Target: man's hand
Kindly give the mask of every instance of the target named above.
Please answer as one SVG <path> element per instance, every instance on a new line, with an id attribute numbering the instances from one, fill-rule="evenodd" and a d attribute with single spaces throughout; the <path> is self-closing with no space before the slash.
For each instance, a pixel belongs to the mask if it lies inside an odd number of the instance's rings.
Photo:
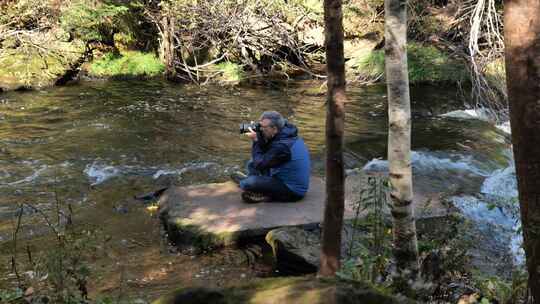
<path id="1" fill-rule="evenodd" d="M 250 126 L 248 129 L 250 131 L 246 133 L 245 132 L 246 136 L 247 136 L 253 140 L 253 141 L 257 141 L 257 133 L 255 131 L 254 132 Z"/>

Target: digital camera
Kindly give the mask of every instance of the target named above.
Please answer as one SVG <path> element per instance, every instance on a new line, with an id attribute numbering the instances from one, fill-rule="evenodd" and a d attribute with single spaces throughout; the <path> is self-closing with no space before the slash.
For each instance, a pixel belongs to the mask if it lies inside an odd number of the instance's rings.
<path id="1" fill-rule="evenodd" d="M 255 132 L 259 133 L 261 130 L 261 126 L 259 122 L 253 122 L 251 123 L 241 123 L 240 126 L 240 134 L 242 134 L 250 132 L 249 129 L 250 128 Z"/>

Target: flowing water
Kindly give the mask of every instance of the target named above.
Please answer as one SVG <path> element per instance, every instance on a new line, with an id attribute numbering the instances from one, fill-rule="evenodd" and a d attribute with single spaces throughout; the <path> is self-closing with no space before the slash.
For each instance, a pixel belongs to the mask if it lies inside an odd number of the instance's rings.
<path id="1" fill-rule="evenodd" d="M 319 174 L 323 171 L 325 108 L 325 96 L 311 93 L 321 84 L 308 82 L 293 83 L 285 87 L 204 87 L 175 85 L 160 81 L 106 81 L 51 88 L 41 91 L 0 93 L 0 222 L 0 241 L 4 242 L 12 236 L 12 226 L 7 224 L 13 220 L 19 203 L 26 203 L 46 209 L 52 207 L 57 199 L 82 207 L 81 212 L 96 223 L 113 223 L 117 226 L 136 228 L 145 216 L 120 215 L 118 203 L 135 195 L 154 190 L 173 180 L 177 185 L 225 180 L 230 171 L 242 167 L 249 158 L 250 144 L 246 138 L 238 134 L 238 123 L 257 119 L 263 110 L 277 110 L 298 126 L 312 154 L 314 174 Z M 415 183 L 453 195 L 454 201 L 472 216 L 498 210 L 475 210 L 488 196 L 515 197 L 516 185 L 509 162 L 507 135 L 484 121 L 442 114 L 463 108 L 456 89 L 427 86 L 412 87 L 413 121 L 412 143 Z M 385 86 L 348 87 L 345 160 L 347 168 L 364 167 L 374 169 L 385 165 L 387 124 Z"/>

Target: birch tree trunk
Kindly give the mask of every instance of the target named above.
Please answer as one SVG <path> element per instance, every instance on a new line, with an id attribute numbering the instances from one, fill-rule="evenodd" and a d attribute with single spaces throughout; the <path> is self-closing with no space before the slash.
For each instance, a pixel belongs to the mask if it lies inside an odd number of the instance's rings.
<path id="1" fill-rule="evenodd" d="M 540 0 L 506 0 L 504 4 L 504 16 L 506 71 L 513 147 L 518 187 L 524 244 L 528 274 L 528 296 L 527 303 L 540 304 L 540 137 L 539 133 L 540 129 Z"/>
<path id="2" fill-rule="evenodd" d="M 414 278 L 418 271 L 418 254 L 414 212 L 412 201 L 413 196 L 412 181 L 411 154 L 410 148 L 411 138 L 411 122 L 409 88 L 406 45 L 407 20 L 406 16 L 407 0 L 385 0 L 385 63 L 387 87 L 389 124 L 388 145 L 389 176 L 392 187 L 391 193 L 392 203 L 393 231 L 393 249 L 399 274 Z"/>
<path id="3" fill-rule="evenodd" d="M 342 0 L 324 0 L 325 38 L 328 94 L 327 92 L 326 137 L 326 201 L 323 227 L 321 261 L 319 276 L 333 276 L 340 266 L 341 242 L 341 233 L 343 221 L 344 203 L 344 172 L 342 151 L 343 147 L 343 134 L 345 113 L 344 106 L 346 98 L 345 93 L 344 48 L 343 44 L 342 5 Z"/>
<path id="4" fill-rule="evenodd" d="M 165 75 L 166 79 L 171 80 L 175 80 L 176 76 L 175 61 L 176 57 L 176 53 L 174 45 L 175 25 L 174 19 L 171 13 L 170 5 L 163 2 L 162 15 L 160 23 L 161 30 L 160 53 L 160 58 L 165 67 Z"/>

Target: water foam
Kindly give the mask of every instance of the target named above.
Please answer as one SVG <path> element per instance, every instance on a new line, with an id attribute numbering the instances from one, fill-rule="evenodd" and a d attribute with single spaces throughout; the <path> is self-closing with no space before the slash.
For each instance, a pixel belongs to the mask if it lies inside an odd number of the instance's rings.
<path id="1" fill-rule="evenodd" d="M 507 121 L 501 124 L 496 125 L 496 129 L 497 128 L 502 131 L 506 133 L 507 134 L 511 134 L 511 130 L 510 123 L 511 122 Z"/>
<path id="2" fill-rule="evenodd" d="M 464 110 L 458 110 L 452 111 L 444 114 L 438 115 L 441 117 L 446 117 L 464 119 L 477 119 L 485 121 L 488 121 L 489 119 L 486 113 L 480 109 L 468 109 Z"/>
<path id="3" fill-rule="evenodd" d="M 48 167 L 47 165 L 41 165 L 40 168 L 36 169 L 32 174 L 22 179 L 4 184 L 4 185 L 9 186 L 19 185 L 22 184 L 26 183 L 30 183 L 36 180 Z"/>
<path id="4" fill-rule="evenodd" d="M 93 186 L 100 184 L 109 179 L 120 174 L 121 170 L 115 166 L 109 165 L 99 161 L 95 161 L 91 164 L 88 164 L 85 168 L 83 172 L 87 175 L 92 182 Z"/>
<path id="5" fill-rule="evenodd" d="M 160 169 L 153 174 L 153 179 L 157 179 L 161 176 L 166 175 L 181 175 L 189 171 L 194 170 L 202 169 L 206 169 L 213 166 L 216 166 L 216 163 L 212 162 L 203 162 L 199 163 L 191 163 L 187 164 L 183 167 L 178 169 Z"/>
<path id="6" fill-rule="evenodd" d="M 495 170 L 484 182 L 481 188 L 481 193 L 487 194 L 510 199 L 518 197 L 517 182 L 515 168 L 514 166 L 509 166 L 509 167 L 502 169 Z"/>
<path id="7" fill-rule="evenodd" d="M 516 203 L 517 199 L 517 184 L 514 167 L 510 166 L 492 171 L 481 168 L 482 164 L 475 160 L 472 156 L 413 151 L 411 157 L 413 170 L 415 174 L 431 176 L 442 176 L 446 179 L 456 176 L 463 172 L 475 174 L 481 178 L 485 178 L 481 185 L 479 195 L 460 195 L 451 197 L 452 203 L 461 210 L 463 214 L 482 227 L 489 225 L 497 227 L 498 234 L 496 238 L 507 245 L 514 258 L 517 265 L 524 264 L 524 253 L 521 247 L 522 237 L 519 232 L 520 224 Z M 363 170 L 367 171 L 388 172 L 388 161 L 379 159 L 373 159 L 364 166 Z M 508 159 L 511 159 L 511 151 L 509 151 Z"/>
<path id="8" fill-rule="evenodd" d="M 518 195 L 515 168 L 512 166 L 493 171 L 490 176 L 485 179 L 481 188 L 481 193 L 478 197 L 464 196 L 457 196 L 451 198 L 455 206 L 459 208 L 464 214 L 480 225 L 492 225 L 500 228 L 500 236 L 503 241 L 508 244 L 509 250 L 512 254 L 516 265 L 523 265 L 525 258 L 524 251 L 522 247 L 523 239 L 520 230 L 521 224 L 518 211 L 517 200 Z"/>
<path id="9" fill-rule="evenodd" d="M 418 151 L 413 151 L 411 154 L 411 158 L 413 170 L 423 172 L 436 172 L 441 170 L 454 171 L 468 171 L 481 176 L 488 176 L 490 173 L 478 167 L 472 156 L 460 155 L 437 156 L 435 153 L 422 152 Z M 379 159 L 373 159 L 364 166 L 362 170 L 369 171 L 388 171 L 388 161 Z"/>

